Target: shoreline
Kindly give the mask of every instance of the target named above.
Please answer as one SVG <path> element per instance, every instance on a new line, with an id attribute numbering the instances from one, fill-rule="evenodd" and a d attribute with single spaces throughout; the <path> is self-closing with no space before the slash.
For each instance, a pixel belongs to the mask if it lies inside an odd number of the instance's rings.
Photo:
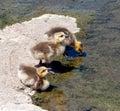
<path id="1" fill-rule="evenodd" d="M 26 110 L 30 110 L 29 109 L 30 106 L 32 109 L 33 107 L 34 111 L 38 111 L 38 109 L 42 111 L 45 111 L 40 108 L 31 104 L 32 102 L 30 97 L 22 93 L 16 91 L 16 88 L 21 84 L 16 75 L 18 66 L 23 62 L 23 63 L 34 64 L 38 62 L 34 60 L 30 54 L 29 50 L 32 45 L 35 44 L 35 41 L 40 41 L 47 40 L 47 38 L 43 38 L 46 31 L 52 27 L 58 26 L 62 25 L 61 26 L 67 27 L 70 31 L 74 32 L 72 33 L 79 31 L 79 27 L 78 29 L 77 26 L 75 18 L 73 18 L 65 16 L 55 15 L 50 14 L 46 14 L 37 18 L 33 18 L 32 20 L 26 22 L 14 24 L 15 25 L 7 26 L 5 29 L 1 30 L 0 31 L 0 39 L 1 37 L 0 43 L 0 47 L 1 47 L 0 51 L 2 52 L 0 55 L 0 60 L 2 61 L 0 67 L 1 80 L 0 82 L 1 86 L 0 91 L 0 110 L 7 111 L 11 108 L 16 111 L 21 109 L 24 107 L 26 108 Z M 28 104 L 29 108 L 24 106 L 27 106 Z"/>

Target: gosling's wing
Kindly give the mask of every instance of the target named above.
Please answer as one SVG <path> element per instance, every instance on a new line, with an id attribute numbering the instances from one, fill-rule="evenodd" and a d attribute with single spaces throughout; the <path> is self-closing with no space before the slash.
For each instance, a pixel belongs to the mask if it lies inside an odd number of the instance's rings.
<path id="1" fill-rule="evenodd" d="M 48 45 L 49 47 L 49 43 L 47 42 L 40 42 L 40 43 L 36 45 L 32 48 L 31 47 L 31 51 L 32 53 L 36 52 L 40 53 L 39 52 L 45 53 L 49 53 L 49 50 L 50 52 Z"/>
<path id="2" fill-rule="evenodd" d="M 35 68 L 31 66 L 23 65 L 24 64 L 20 65 L 19 70 L 20 70 L 25 74 L 32 78 L 36 78 L 34 79 L 38 78 L 36 76 L 36 68 Z"/>

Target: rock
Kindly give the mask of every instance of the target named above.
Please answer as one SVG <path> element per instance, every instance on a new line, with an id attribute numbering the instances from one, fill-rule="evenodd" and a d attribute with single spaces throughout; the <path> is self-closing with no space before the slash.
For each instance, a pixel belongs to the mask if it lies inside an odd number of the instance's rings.
<path id="1" fill-rule="evenodd" d="M 32 104 L 30 104 L 26 103 L 22 104 L 8 103 L 4 105 L 1 105 L 0 107 L 0 111 L 48 111 L 46 110 L 45 110 L 39 107 Z"/>
<path id="2" fill-rule="evenodd" d="M 21 85 L 17 77 L 17 71 L 19 64 L 23 63 L 27 64 L 31 64 L 34 65 L 38 63 L 38 61 L 33 58 L 30 52 L 30 48 L 36 43 L 40 41 L 44 41 L 48 39 L 46 35 L 45 37 L 45 32 L 49 30 L 50 28 L 55 27 L 61 26 L 66 28 L 72 32 L 73 33 L 75 33 L 79 31 L 79 28 L 77 28 L 76 19 L 71 17 L 66 16 L 49 14 L 46 14 L 39 17 L 35 18 L 32 19 L 32 20 L 21 23 L 13 24 L 15 25 L 8 26 L 2 30 L 0 30 L 0 39 L 1 37 L 0 44 L 0 69 L 0 111 L 25 111 L 35 111 L 45 111 L 40 108 L 32 104 L 32 100 L 31 99 L 28 95 L 22 92 L 17 91 L 17 87 Z"/>

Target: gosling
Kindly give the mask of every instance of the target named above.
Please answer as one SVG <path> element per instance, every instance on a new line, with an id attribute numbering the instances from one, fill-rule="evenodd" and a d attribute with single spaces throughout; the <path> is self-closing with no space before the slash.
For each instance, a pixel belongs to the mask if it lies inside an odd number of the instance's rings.
<path id="1" fill-rule="evenodd" d="M 64 39 L 64 44 L 68 46 L 74 43 L 76 39 L 75 35 L 68 30 L 67 28 L 63 27 L 56 27 L 52 28 L 44 34 L 47 34 L 48 37 L 53 39 L 53 36 L 55 33 L 62 32 L 68 35 L 68 37 Z"/>
<path id="2" fill-rule="evenodd" d="M 68 35 L 63 32 L 58 32 L 53 35 L 54 41 L 46 42 L 41 42 L 36 45 L 32 48 L 31 47 L 31 52 L 35 59 L 40 60 L 39 65 L 40 67 L 41 65 L 43 62 L 43 61 L 48 64 L 49 63 L 57 56 L 59 56 L 63 54 L 65 50 L 66 45 L 63 43 L 65 42 L 63 42 L 66 37 L 68 37 Z"/>
<path id="3" fill-rule="evenodd" d="M 43 66 L 38 68 L 36 68 L 31 66 L 23 65 L 24 64 L 20 65 L 18 72 L 18 77 L 23 85 L 27 87 L 30 87 L 32 91 L 33 90 L 39 90 L 43 91 L 47 89 L 49 87 L 50 83 L 49 82 L 45 77 L 48 73 L 50 69 L 47 68 Z"/>
<path id="4" fill-rule="evenodd" d="M 68 35 L 68 37 L 64 39 L 64 44 L 67 46 L 73 46 L 76 51 L 78 52 L 82 52 L 83 48 L 83 43 L 82 42 L 77 40 L 74 34 L 72 33 L 67 29 L 63 27 L 55 27 L 51 29 L 47 32 L 46 33 L 48 37 L 53 39 L 55 38 L 52 38 L 55 33 L 62 32 Z"/>

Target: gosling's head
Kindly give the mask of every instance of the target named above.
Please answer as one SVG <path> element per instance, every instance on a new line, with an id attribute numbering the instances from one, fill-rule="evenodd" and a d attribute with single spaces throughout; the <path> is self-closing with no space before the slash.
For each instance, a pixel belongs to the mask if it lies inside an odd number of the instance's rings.
<path id="1" fill-rule="evenodd" d="M 44 77 L 48 74 L 49 70 L 49 68 L 42 66 L 38 68 L 37 67 L 37 72 L 38 76 L 42 78 L 43 77 Z"/>
<path id="2" fill-rule="evenodd" d="M 69 37 L 67 33 L 66 35 L 64 32 L 58 32 L 54 33 L 53 37 L 56 42 L 62 42 L 64 39 Z"/>
<path id="3" fill-rule="evenodd" d="M 70 46 L 68 45 L 72 45 L 76 39 L 75 35 L 73 33 L 72 35 L 72 31 L 71 33 L 67 28 L 63 27 L 53 27 L 55 28 L 51 28 L 48 32 L 45 33 L 49 36 L 48 37 L 52 38 L 51 37 L 53 38 L 53 36 L 55 33 L 62 32 L 68 36 L 64 39 L 64 44 Z"/>
<path id="4" fill-rule="evenodd" d="M 78 41 L 76 41 L 75 40 L 74 47 L 77 52 L 82 52 L 83 50 L 83 46 L 82 42 Z"/>

